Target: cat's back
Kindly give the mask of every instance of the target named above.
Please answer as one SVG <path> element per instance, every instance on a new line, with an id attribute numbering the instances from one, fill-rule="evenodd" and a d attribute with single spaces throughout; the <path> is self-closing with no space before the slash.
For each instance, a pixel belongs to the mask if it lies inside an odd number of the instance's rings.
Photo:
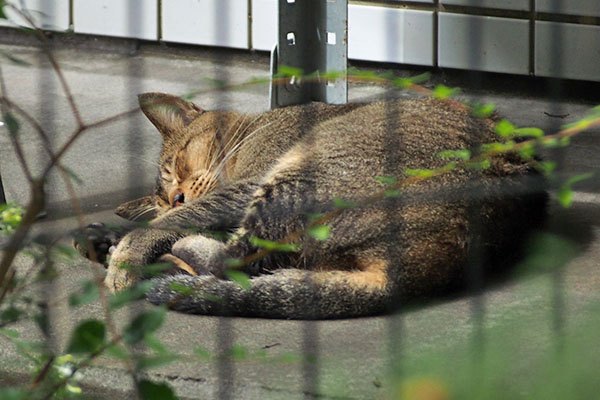
<path id="1" fill-rule="evenodd" d="M 232 174 L 235 179 L 243 179 L 261 175 L 268 171 L 275 161 L 313 132 L 316 126 L 325 121 L 336 119 L 365 106 L 366 104 L 357 103 L 342 105 L 333 105 L 315 102 L 307 104 L 277 108 L 258 115 L 250 115 L 246 116 L 247 125 L 239 151 L 235 159 L 235 166 Z"/>

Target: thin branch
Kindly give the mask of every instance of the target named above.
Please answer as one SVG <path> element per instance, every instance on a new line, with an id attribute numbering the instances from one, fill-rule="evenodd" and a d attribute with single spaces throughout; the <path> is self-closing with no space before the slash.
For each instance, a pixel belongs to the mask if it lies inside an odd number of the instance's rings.
<path id="1" fill-rule="evenodd" d="M 10 3 L 5 5 L 18 14 L 23 17 L 34 31 L 39 40 L 43 43 L 42 49 L 48 58 L 54 71 L 58 78 L 79 127 L 82 127 L 84 124 L 70 88 L 52 52 L 48 50 L 49 42 L 45 34 L 35 23 L 28 13 L 24 12 Z"/>

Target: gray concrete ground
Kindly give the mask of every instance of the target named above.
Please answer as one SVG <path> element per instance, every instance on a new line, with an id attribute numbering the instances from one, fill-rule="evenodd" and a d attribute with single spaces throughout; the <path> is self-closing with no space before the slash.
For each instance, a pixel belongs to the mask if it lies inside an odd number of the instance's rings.
<path id="1" fill-rule="evenodd" d="M 398 314 L 348 320 L 308 322 L 193 316 L 169 312 L 157 336 L 183 359 L 149 371 L 150 378 L 167 381 L 181 398 L 294 398 L 313 397 L 336 398 L 384 398 L 395 391 L 394 370 L 403 377 L 436 375 L 418 368 L 431 356 L 450 371 L 468 368 L 471 351 L 502 352 L 521 394 L 528 391 L 526 377 L 539 359 L 551 353 L 557 340 L 590 322 L 590 308 L 600 305 L 600 242 L 596 236 L 600 228 L 600 203 L 597 196 L 599 176 L 576 187 L 575 202 L 570 210 L 552 206 L 549 224 L 553 232 L 559 232 L 573 242 L 575 252 L 561 272 L 520 274 L 486 288 L 478 302 L 465 294 L 409 308 Z M 195 49 L 148 44 L 137 47 L 134 42 L 91 38 L 62 38 L 54 51 L 85 122 L 97 121 L 135 107 L 137 93 L 156 91 L 182 94 L 214 87 L 214 79 L 234 83 L 268 75 L 268 55 L 199 48 Z M 149 192 L 154 181 L 160 137 L 140 113 L 86 132 L 66 155 L 63 163 L 80 178 L 75 187 L 88 223 L 97 220 L 121 223 L 111 210 L 121 202 Z M 498 111 L 519 126 L 537 126 L 551 132 L 561 125 L 580 119 L 598 100 L 585 92 L 589 85 L 493 75 L 471 75 L 450 71 L 436 71 L 429 86 L 441 82 L 464 87 L 464 96 L 496 103 Z M 1 31 L 0 62 L 8 96 L 39 119 L 51 133 L 55 149 L 67 139 L 76 125 L 63 91 L 44 55 L 24 37 Z M 103 318 L 100 301 L 78 308 L 69 308 L 66 297 L 92 276 L 90 263 L 79 259 L 58 261 L 56 267 L 60 273 L 50 288 L 52 345 L 60 349 L 67 343 L 72 327 L 85 318 Z M 68 243 L 68 232 L 77 225 L 67 189 L 60 176 L 54 175 L 47 187 L 48 198 L 47 215 L 35 230 L 36 236 Z M 103 356 L 83 372 L 82 384 L 87 394 L 111 398 L 131 398 L 131 380 L 118 360 Z M 564 174 L 599 171 L 600 132 L 597 128 L 574 139 L 572 145 L 558 155 Z M 268 87 L 258 86 L 236 91 L 203 93 L 194 101 L 205 109 L 223 106 L 257 113 L 268 108 Z M 29 195 L 20 166 L 5 131 L 0 137 L 0 170 L 8 199 L 25 204 Z M 27 382 L 27 364 L 5 337 L 0 336 L 0 385 Z M 32 170 L 37 171 L 48 161 L 42 143 L 31 128 L 23 123 L 19 137 Z M 249 353 L 248 357 L 206 360 L 192 350 L 202 348 L 214 355 L 235 345 Z M 350 86 L 351 101 L 367 100 L 383 96 L 384 88 L 366 85 Z M 117 314 L 119 326 L 140 310 L 153 307 L 141 301 Z M 21 323 L 15 327 L 25 339 L 41 338 L 33 324 Z M 553 100 L 546 89 L 563 88 L 561 100 Z M 1 58 L 4 52 L 27 62 L 19 65 Z M 17 260 L 21 271 L 31 262 L 24 254 Z M 509 334 L 498 340 L 498 331 Z M 473 313 L 483 305 L 483 314 Z"/>

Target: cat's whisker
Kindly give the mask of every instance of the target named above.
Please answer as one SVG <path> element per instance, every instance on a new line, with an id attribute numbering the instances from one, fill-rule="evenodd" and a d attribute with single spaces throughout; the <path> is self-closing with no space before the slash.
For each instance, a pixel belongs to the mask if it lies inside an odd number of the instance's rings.
<path id="1" fill-rule="evenodd" d="M 238 140 L 238 138 L 244 136 L 245 132 L 262 116 L 260 115 L 256 116 L 253 121 L 248 124 L 242 131 L 242 127 L 244 127 L 246 121 L 249 117 L 249 115 L 243 115 L 243 119 L 238 126 L 236 131 L 230 138 L 220 151 L 218 155 L 213 161 L 217 161 L 220 156 L 224 154 L 226 155 L 229 151 L 230 145 Z M 238 118 L 233 125 L 237 123 L 241 117 Z M 209 171 L 214 164 L 212 162 L 209 169 Z"/>
<path id="2" fill-rule="evenodd" d="M 148 205 L 148 206 L 140 208 L 132 215 L 131 215 L 130 219 L 134 221 L 146 214 L 147 214 L 158 209 L 159 208 L 155 205 Z"/>
<path id="3" fill-rule="evenodd" d="M 211 163 L 208 169 L 210 170 L 210 169 L 219 158 L 225 151 L 230 142 L 232 141 L 237 134 L 237 130 L 236 133 L 230 137 L 230 138 L 227 143 L 225 143 L 218 153 L 217 153 L 211 161 Z M 234 122 L 232 126 L 235 126 L 240 119 L 241 118 L 245 119 L 248 117 L 245 115 L 239 115 L 237 119 Z M 243 125 L 243 121 L 242 120 L 242 124 L 239 125 L 238 128 L 242 126 Z M 218 136 L 218 131 L 216 136 L 214 137 Z"/>
<path id="4" fill-rule="evenodd" d="M 251 132 L 247 135 L 229 151 L 217 166 L 215 169 L 215 175 L 219 175 L 224 167 L 226 162 L 232 157 L 240 150 L 241 146 L 260 131 L 268 127 L 278 121 L 274 120 L 258 128 Z"/>

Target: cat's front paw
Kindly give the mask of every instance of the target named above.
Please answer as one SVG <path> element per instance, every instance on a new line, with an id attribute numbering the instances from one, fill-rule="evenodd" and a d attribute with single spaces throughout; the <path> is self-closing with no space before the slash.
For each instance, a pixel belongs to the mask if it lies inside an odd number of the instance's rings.
<path id="1" fill-rule="evenodd" d="M 107 270 L 107 274 L 104 281 L 107 288 L 112 292 L 117 292 L 132 286 L 142 278 L 142 268 L 145 263 L 142 257 L 122 242 L 111 255 Z"/>
<path id="2" fill-rule="evenodd" d="M 83 256 L 92 261 L 101 263 L 106 267 L 108 264 L 108 258 L 115 248 L 123 234 L 121 231 L 107 227 L 104 223 L 96 222 L 89 225 L 82 230 L 75 233 L 72 243 L 76 250 Z"/>

